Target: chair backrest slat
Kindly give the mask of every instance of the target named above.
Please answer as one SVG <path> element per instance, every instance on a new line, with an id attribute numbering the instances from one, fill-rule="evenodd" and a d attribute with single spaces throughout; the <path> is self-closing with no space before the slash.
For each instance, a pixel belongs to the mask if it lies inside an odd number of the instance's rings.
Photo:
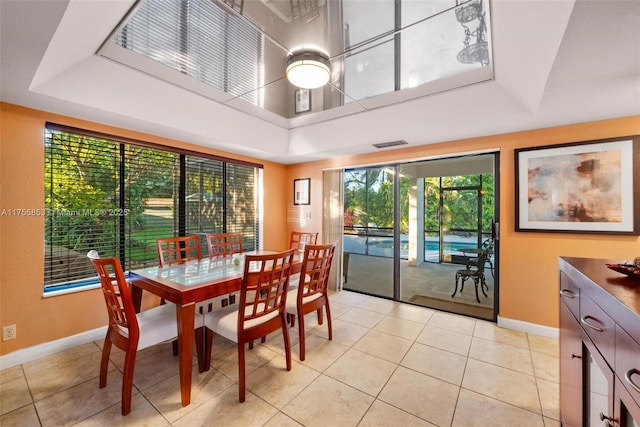
<path id="1" fill-rule="evenodd" d="M 139 328 L 135 311 L 131 297 L 129 286 L 124 276 L 120 262 L 118 258 L 92 258 L 91 260 L 98 274 L 103 292 L 109 318 L 109 327 L 113 330 L 118 330 L 124 339 L 128 339 L 132 346 L 136 348 L 139 337 Z"/>
<path id="2" fill-rule="evenodd" d="M 209 256 L 210 258 L 221 257 L 243 252 L 242 243 L 242 235 L 238 232 L 233 232 L 231 233 L 215 233 L 207 234 L 207 240 Z"/>
<path id="3" fill-rule="evenodd" d="M 243 329 L 244 322 L 271 314 L 276 311 L 284 312 L 286 297 L 293 260 L 294 250 L 289 250 L 280 253 L 261 255 L 246 255 L 242 287 L 241 288 L 238 322 L 239 330 Z"/>
<path id="4" fill-rule="evenodd" d="M 200 241 L 200 237 L 197 235 L 192 235 L 190 236 L 186 236 L 163 238 L 157 239 L 157 248 L 160 267 L 184 263 L 188 261 L 202 259 L 202 251 Z"/>
<path id="5" fill-rule="evenodd" d="M 290 240 L 289 249 L 292 249 L 300 251 L 304 250 L 306 245 L 315 245 L 317 242 L 318 232 L 306 232 L 292 231 L 290 236 Z"/>
<path id="6" fill-rule="evenodd" d="M 319 293 L 326 293 L 333 259 L 337 244 L 335 242 L 323 245 L 306 245 L 301 275 L 301 281 L 298 288 L 298 303 L 301 304 L 303 298 Z"/>
<path id="7" fill-rule="evenodd" d="M 477 271 L 480 273 L 484 273 L 484 271 L 485 265 L 490 255 L 491 249 L 487 248 L 479 255 L 477 265 Z"/>

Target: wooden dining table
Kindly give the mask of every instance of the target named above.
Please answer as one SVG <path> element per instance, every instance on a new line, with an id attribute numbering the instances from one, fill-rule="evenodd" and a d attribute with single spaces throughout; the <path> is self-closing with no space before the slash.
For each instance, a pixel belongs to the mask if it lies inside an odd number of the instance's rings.
<path id="1" fill-rule="evenodd" d="M 186 263 L 162 267 L 149 267 L 130 271 L 128 280 L 131 284 L 131 294 L 136 311 L 140 310 L 143 289 L 175 304 L 176 310 L 180 385 L 182 406 L 187 406 L 191 399 L 191 392 L 195 315 L 196 303 L 240 291 L 244 269 L 244 256 L 248 254 L 272 254 L 278 251 L 266 250 L 244 252 L 241 256 L 231 256 L 219 258 L 195 260 Z M 300 272 L 302 264 L 302 254 L 295 253 L 291 274 Z M 203 372 L 204 368 L 199 359 L 199 372 Z"/>

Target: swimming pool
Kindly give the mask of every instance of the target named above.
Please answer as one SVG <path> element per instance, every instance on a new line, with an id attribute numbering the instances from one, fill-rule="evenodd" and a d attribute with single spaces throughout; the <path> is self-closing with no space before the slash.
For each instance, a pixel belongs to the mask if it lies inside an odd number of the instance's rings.
<path id="1" fill-rule="evenodd" d="M 370 237 L 351 235 L 344 235 L 344 252 L 355 253 L 378 256 L 393 257 L 393 237 Z M 473 248 L 477 247 L 477 241 L 468 238 L 468 240 L 450 241 L 445 241 L 443 245 L 443 253 L 455 253 L 464 248 Z M 425 243 L 425 253 L 433 253 L 439 251 L 439 242 L 434 240 L 427 240 Z M 401 239 L 400 253 L 402 258 L 408 256 L 408 236 L 402 234 Z"/>

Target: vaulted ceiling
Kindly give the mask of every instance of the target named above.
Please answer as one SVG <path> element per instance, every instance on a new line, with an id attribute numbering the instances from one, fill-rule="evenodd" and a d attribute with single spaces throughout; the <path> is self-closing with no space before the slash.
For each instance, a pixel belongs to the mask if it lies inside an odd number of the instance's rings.
<path id="1" fill-rule="evenodd" d="M 0 0 L 0 99 L 6 102 L 108 124 L 272 161 L 288 164 L 375 151 L 374 143 L 403 140 L 414 146 L 452 140 L 640 114 L 640 2 L 636 0 L 494 0 L 490 3 L 493 68 L 493 78 L 456 89 L 439 91 L 417 87 L 374 97 L 363 105 L 357 104 L 291 118 L 272 119 L 257 109 L 238 108 L 141 72 L 100 56 L 96 52 L 133 5 L 133 0 L 44 0 Z"/>

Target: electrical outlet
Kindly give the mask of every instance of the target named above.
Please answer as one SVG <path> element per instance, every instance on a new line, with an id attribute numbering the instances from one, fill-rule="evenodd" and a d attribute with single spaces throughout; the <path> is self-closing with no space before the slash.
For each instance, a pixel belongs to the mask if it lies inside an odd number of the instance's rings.
<path id="1" fill-rule="evenodd" d="M 3 327 L 2 328 L 2 337 L 3 341 L 6 341 L 16 339 L 16 325 L 14 324 L 15 325 L 11 325 Z"/>

